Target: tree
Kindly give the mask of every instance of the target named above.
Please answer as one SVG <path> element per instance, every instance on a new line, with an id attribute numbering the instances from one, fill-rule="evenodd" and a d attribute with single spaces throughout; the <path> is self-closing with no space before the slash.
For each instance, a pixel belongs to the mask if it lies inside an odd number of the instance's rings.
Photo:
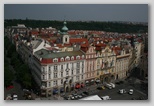
<path id="1" fill-rule="evenodd" d="M 29 73 L 25 73 L 23 77 L 23 86 L 26 88 L 31 88 L 31 81 L 32 83 L 31 79 L 31 75 Z"/>
<path id="2" fill-rule="evenodd" d="M 9 66 L 5 66 L 4 69 L 4 86 L 6 87 L 11 84 L 12 80 L 13 80 L 14 76 L 12 72 L 9 68 Z"/>

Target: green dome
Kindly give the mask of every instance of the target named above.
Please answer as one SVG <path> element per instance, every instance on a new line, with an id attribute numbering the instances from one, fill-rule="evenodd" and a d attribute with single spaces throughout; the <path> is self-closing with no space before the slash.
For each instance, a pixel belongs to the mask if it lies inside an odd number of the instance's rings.
<path id="1" fill-rule="evenodd" d="M 63 24 L 64 24 L 64 25 L 62 29 L 62 31 L 67 32 L 68 30 L 67 25 L 66 27 L 67 22 L 65 20 Z"/>

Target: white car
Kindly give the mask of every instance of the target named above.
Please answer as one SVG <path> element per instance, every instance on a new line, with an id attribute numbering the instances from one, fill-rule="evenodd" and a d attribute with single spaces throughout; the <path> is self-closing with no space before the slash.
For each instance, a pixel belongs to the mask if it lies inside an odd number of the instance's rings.
<path id="1" fill-rule="evenodd" d="M 14 94 L 13 96 L 13 100 L 18 100 L 18 95 Z"/>
<path id="2" fill-rule="evenodd" d="M 112 99 L 108 96 L 102 96 L 101 99 L 104 100 L 110 100 Z"/>
<path id="3" fill-rule="evenodd" d="M 105 84 L 105 87 L 109 88 L 107 89 L 112 89 L 112 85 L 108 84 Z"/>
<path id="4" fill-rule="evenodd" d="M 131 95 L 133 94 L 133 89 L 130 89 L 128 93 Z"/>
<path id="5" fill-rule="evenodd" d="M 111 83 L 109 84 L 113 87 L 111 88 L 115 88 L 115 84 Z"/>
<path id="6" fill-rule="evenodd" d="M 126 93 L 126 90 L 125 89 L 121 89 L 120 88 L 119 93 L 122 94 Z"/>

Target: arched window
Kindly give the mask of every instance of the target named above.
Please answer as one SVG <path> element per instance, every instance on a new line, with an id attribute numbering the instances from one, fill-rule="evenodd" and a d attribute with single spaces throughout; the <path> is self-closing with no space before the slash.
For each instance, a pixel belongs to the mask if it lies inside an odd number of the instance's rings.
<path id="1" fill-rule="evenodd" d="M 62 56 L 61 61 L 64 61 L 64 58 Z"/>
<path id="2" fill-rule="evenodd" d="M 74 60 L 74 57 L 72 55 L 71 60 Z"/>

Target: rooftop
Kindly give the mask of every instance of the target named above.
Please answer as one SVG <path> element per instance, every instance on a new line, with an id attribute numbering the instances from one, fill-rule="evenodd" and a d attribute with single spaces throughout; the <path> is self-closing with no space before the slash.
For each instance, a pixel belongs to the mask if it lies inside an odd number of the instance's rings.
<path id="1" fill-rule="evenodd" d="M 80 51 L 72 51 L 60 52 L 56 52 L 50 51 L 43 49 L 42 49 L 38 51 L 33 54 L 37 56 L 37 57 L 46 59 L 51 58 L 57 58 L 62 57 L 71 56 L 84 55 L 84 53 Z"/>

